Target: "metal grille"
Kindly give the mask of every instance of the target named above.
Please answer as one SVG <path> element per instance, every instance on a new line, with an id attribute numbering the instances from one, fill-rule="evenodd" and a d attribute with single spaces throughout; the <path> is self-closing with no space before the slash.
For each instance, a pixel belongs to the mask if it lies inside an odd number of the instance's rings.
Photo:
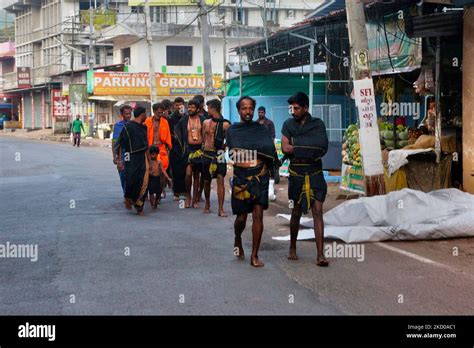
<path id="1" fill-rule="evenodd" d="M 337 104 L 326 104 L 322 105 L 321 104 L 317 105 L 313 105 L 312 116 L 322 119 L 326 127 L 327 133 L 328 138 L 330 142 L 342 142 L 343 134 L 345 130 L 342 127 L 342 118 L 341 105 Z"/>

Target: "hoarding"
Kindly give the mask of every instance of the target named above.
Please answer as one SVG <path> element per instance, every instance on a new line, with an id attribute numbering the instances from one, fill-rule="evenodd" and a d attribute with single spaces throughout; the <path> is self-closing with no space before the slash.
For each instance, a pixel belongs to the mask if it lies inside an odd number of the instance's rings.
<path id="1" fill-rule="evenodd" d="M 135 95 L 146 96 L 150 95 L 149 77 L 148 73 L 103 72 L 102 72 L 94 72 L 93 79 L 93 95 Z M 168 74 L 156 73 L 157 96 L 192 96 L 198 94 L 204 94 L 205 80 L 203 74 Z M 222 93 L 221 86 L 223 78 L 219 75 L 213 75 L 213 90 L 211 94 L 217 95 Z"/>

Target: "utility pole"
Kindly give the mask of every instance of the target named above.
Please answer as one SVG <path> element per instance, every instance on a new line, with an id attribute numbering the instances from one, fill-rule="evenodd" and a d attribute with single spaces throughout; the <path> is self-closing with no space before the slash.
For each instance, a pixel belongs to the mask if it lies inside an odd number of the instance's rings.
<path id="1" fill-rule="evenodd" d="M 94 31 L 93 18 L 92 2 L 89 0 L 89 22 L 90 20 L 89 29 L 89 71 L 92 73 L 94 69 L 94 58 L 93 53 L 94 49 L 93 36 Z M 88 103 L 88 121 L 89 125 L 88 134 L 91 138 L 93 136 L 94 122 L 94 114 L 92 106 Z"/>
<path id="2" fill-rule="evenodd" d="M 361 149 L 365 179 L 366 191 L 367 196 L 371 196 L 385 194 L 385 190 L 384 175 L 380 145 L 374 89 L 369 62 L 368 47 L 368 40 L 366 28 L 365 8 L 363 0 L 346 1 L 346 11 L 350 44 L 351 48 L 351 72 L 354 84 L 354 94 L 359 116 L 359 140 Z"/>
<path id="3" fill-rule="evenodd" d="M 206 98 L 208 94 L 212 94 L 213 84 L 213 80 L 211 60 L 209 35 L 208 14 L 207 8 L 204 0 L 199 0 L 200 15 L 201 33 L 202 44 L 203 54 L 203 60 L 205 80 L 205 84 L 204 97 Z"/>
<path id="4" fill-rule="evenodd" d="M 226 81 L 227 79 L 226 73 L 227 57 L 227 44 L 226 25 L 226 16 L 225 12 L 222 18 L 221 17 L 223 28 L 223 80 Z M 226 85 L 225 83 L 223 84 L 224 88 L 224 94 L 226 94 Z"/>
<path id="5" fill-rule="evenodd" d="M 243 17 L 244 16 L 243 12 L 242 1 L 244 0 L 239 0 L 240 4 L 240 14 L 241 20 L 239 24 L 238 25 L 239 47 L 239 96 L 242 97 L 243 89 L 243 70 L 242 64 L 241 43 L 241 34 L 240 29 L 244 22 Z M 238 3 L 236 3 L 236 8 L 238 5 Z"/>
<path id="6" fill-rule="evenodd" d="M 157 94 L 156 79 L 155 67 L 154 63 L 152 45 L 152 37 L 151 22 L 150 13 L 149 0 L 145 0 L 144 3 L 145 4 L 144 9 L 145 20 L 146 36 L 147 45 L 148 49 L 149 65 L 149 77 L 150 91 L 150 95 L 151 113 L 152 111 L 153 104 Z"/>

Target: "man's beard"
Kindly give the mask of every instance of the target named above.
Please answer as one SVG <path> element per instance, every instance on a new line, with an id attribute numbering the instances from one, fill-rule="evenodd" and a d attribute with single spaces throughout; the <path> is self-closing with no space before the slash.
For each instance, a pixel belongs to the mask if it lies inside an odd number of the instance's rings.
<path id="1" fill-rule="evenodd" d="M 253 116 L 249 115 L 247 116 L 241 116 L 241 120 L 245 123 L 251 123 L 253 119 Z"/>

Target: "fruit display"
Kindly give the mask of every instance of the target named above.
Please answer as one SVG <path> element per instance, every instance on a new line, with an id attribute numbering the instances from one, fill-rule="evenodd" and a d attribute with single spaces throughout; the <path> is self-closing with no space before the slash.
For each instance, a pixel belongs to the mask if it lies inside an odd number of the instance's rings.
<path id="1" fill-rule="evenodd" d="M 343 140 L 342 149 L 342 160 L 344 164 L 358 166 L 362 166 L 362 160 L 360 152 L 359 134 L 358 125 L 350 125 L 345 132 Z"/>
<path id="2" fill-rule="evenodd" d="M 394 139 L 393 124 L 386 122 L 382 122 L 379 128 L 380 138 L 382 147 L 384 147 L 390 150 L 395 149 L 400 149 L 410 144 L 408 143 L 409 136 L 408 129 L 402 125 L 398 125 L 396 128 L 396 139 Z"/>

